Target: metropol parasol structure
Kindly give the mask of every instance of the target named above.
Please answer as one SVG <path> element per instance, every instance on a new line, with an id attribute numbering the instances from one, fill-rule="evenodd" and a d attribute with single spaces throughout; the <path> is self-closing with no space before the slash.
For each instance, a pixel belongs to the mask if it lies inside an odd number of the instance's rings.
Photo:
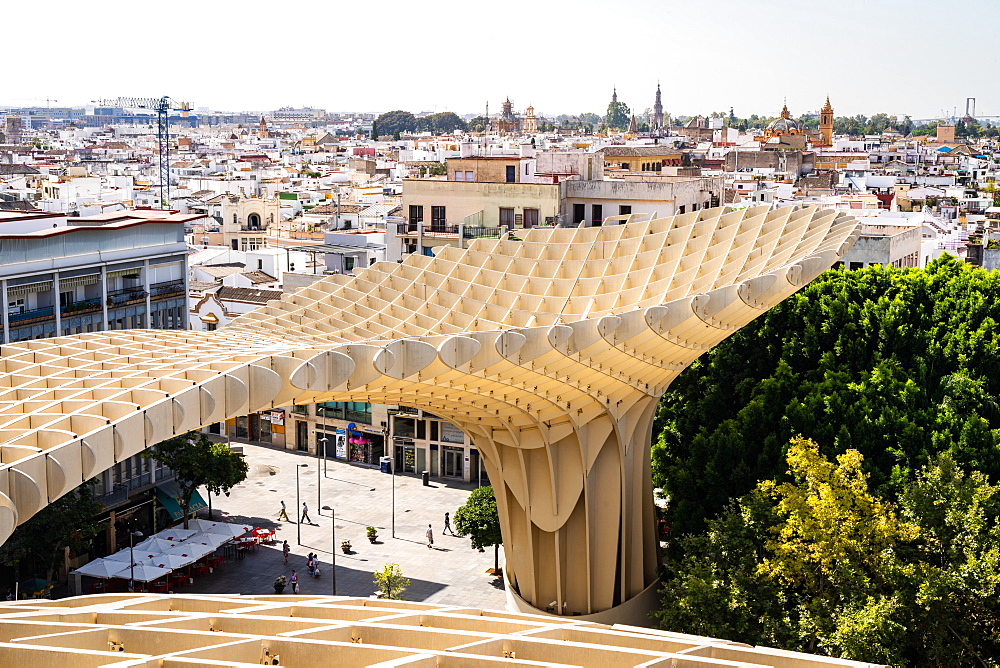
<path id="1" fill-rule="evenodd" d="M 720 208 L 646 220 L 634 215 L 614 226 L 517 230 L 518 238 L 478 239 L 466 249 L 444 247 L 435 258 L 410 254 L 400 263 L 377 263 L 354 276 L 331 275 L 212 332 L 133 330 L 90 333 L 4 345 L 0 356 L 0 541 L 50 502 L 123 459 L 172 436 L 253 411 L 325 401 L 359 401 L 412 406 L 431 410 L 465 431 L 482 454 L 497 497 L 505 546 L 508 607 L 523 612 L 548 611 L 600 621 L 639 621 L 654 606 L 658 558 L 649 457 L 651 423 L 657 400 L 676 376 L 698 356 L 811 281 L 845 254 L 856 238 L 856 220 L 844 213 L 823 209 L 756 207 L 734 211 Z"/>

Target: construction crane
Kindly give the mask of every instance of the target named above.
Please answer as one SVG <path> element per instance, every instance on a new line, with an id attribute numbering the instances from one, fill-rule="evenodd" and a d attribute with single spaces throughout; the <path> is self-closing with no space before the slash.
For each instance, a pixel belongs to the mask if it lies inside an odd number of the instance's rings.
<path id="1" fill-rule="evenodd" d="M 178 109 L 185 118 L 190 111 L 192 105 L 188 102 L 179 102 L 168 96 L 157 98 L 120 97 L 115 99 L 101 99 L 94 101 L 97 106 L 105 107 L 148 109 L 156 112 L 157 119 L 158 160 L 161 201 L 161 208 L 170 209 L 169 148 L 169 111 Z"/>

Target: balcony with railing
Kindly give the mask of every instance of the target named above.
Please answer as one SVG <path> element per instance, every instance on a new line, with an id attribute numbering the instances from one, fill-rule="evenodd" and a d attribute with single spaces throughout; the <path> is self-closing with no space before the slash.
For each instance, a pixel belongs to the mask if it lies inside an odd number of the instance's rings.
<path id="1" fill-rule="evenodd" d="M 102 506 L 103 510 L 109 510 L 126 503 L 129 497 L 129 488 L 127 484 L 115 484 L 111 492 L 101 495 L 94 496 L 94 500 Z"/>
<path id="2" fill-rule="evenodd" d="M 144 301 L 147 293 L 141 288 L 125 288 L 125 289 L 108 292 L 107 298 L 109 306 L 118 306 L 139 301 Z"/>
<path id="3" fill-rule="evenodd" d="M 423 228 L 423 234 L 426 236 L 457 236 L 459 232 L 459 225 L 452 225 L 442 222 L 436 222 L 434 223 L 424 223 Z M 406 228 L 409 233 L 417 233 L 419 223 L 411 222 Z"/>
<path id="4" fill-rule="evenodd" d="M 8 321 L 12 327 L 27 324 L 33 321 L 52 318 L 54 317 L 54 306 L 48 306 L 19 312 L 8 312 Z"/>
<path id="5" fill-rule="evenodd" d="M 70 316 L 101 310 L 101 298 L 92 298 L 73 302 L 65 304 L 60 307 L 60 313 L 64 316 Z"/>
<path id="6" fill-rule="evenodd" d="M 105 511 L 124 504 L 133 496 L 165 481 L 176 478 L 171 468 L 156 463 L 156 472 L 155 481 L 150 470 L 143 471 L 136 468 L 131 469 L 129 477 L 114 484 L 110 492 L 100 495 L 95 495 L 94 500 L 102 505 Z"/>
<path id="7" fill-rule="evenodd" d="M 459 223 L 449 223 L 444 220 L 433 220 L 429 222 L 422 222 L 424 236 L 441 237 L 456 237 L 461 234 L 465 239 L 477 238 L 482 236 L 495 238 L 499 237 L 499 228 L 484 227 L 484 211 L 479 211 L 464 217 Z M 401 226 L 402 231 L 411 234 L 417 234 L 420 230 L 421 221 L 408 221 Z"/>
<path id="8" fill-rule="evenodd" d="M 157 283 L 150 285 L 150 295 L 154 300 L 185 293 L 183 280 L 170 281 Z"/>

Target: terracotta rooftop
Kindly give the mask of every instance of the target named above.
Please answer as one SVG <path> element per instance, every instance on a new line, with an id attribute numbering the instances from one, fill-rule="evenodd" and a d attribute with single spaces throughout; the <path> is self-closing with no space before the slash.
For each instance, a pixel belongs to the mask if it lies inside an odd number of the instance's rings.
<path id="1" fill-rule="evenodd" d="M 241 275 L 255 284 L 266 283 L 272 283 L 276 281 L 276 278 L 262 271 L 249 271 L 244 273 Z"/>
<path id="2" fill-rule="evenodd" d="M 280 299 L 283 294 L 283 290 L 269 290 L 250 288 L 240 288 L 224 286 L 216 293 L 220 300 L 246 302 L 258 304 L 266 304 L 268 301 Z"/>

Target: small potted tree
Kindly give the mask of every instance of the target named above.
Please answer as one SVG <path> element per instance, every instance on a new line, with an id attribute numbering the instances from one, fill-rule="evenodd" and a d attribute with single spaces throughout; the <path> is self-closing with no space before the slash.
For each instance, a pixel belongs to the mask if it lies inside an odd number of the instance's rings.
<path id="1" fill-rule="evenodd" d="M 373 526 L 367 526 L 366 529 L 367 538 L 369 539 L 370 543 L 375 544 L 378 536 L 376 528 Z"/>
<path id="2" fill-rule="evenodd" d="M 350 554 L 352 546 L 350 540 L 346 539 L 341 541 L 341 548 L 344 554 Z"/>
<path id="3" fill-rule="evenodd" d="M 398 564 L 386 564 L 383 568 L 374 572 L 374 582 L 378 590 L 373 594 L 380 599 L 388 599 L 397 600 L 402 598 L 402 593 L 411 583 L 409 579 L 404 577 Z"/>
<path id="4" fill-rule="evenodd" d="M 273 584 L 274 590 L 276 594 L 282 594 L 284 589 L 287 584 L 287 578 L 283 575 L 276 578 Z"/>

